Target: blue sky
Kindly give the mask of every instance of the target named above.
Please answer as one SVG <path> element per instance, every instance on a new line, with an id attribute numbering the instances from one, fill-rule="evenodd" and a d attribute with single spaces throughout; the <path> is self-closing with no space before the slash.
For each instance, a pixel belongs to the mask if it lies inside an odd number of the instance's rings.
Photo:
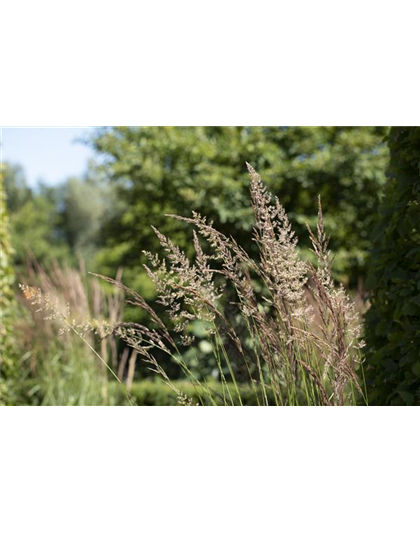
<path id="1" fill-rule="evenodd" d="M 22 166 L 29 185 L 34 186 L 40 181 L 52 185 L 60 183 L 70 176 L 80 176 L 87 168 L 88 160 L 94 156 L 93 150 L 76 140 L 81 137 L 85 137 L 93 130 L 89 127 L 69 128 L 8 128 L 2 127 L 2 158 L 4 162 L 17 163 Z"/>

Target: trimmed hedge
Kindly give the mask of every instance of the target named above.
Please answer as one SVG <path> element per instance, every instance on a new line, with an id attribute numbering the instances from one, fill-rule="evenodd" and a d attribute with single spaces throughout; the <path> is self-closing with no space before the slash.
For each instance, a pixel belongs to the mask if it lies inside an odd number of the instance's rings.
<path id="1" fill-rule="evenodd" d="M 370 274 L 366 283 L 371 292 L 371 307 L 366 316 L 366 333 L 367 349 L 366 379 L 370 403 L 375 405 L 420 405 L 420 127 L 393 127 L 390 132 L 389 141 L 391 157 L 388 182 L 385 189 L 385 198 L 380 210 L 375 236 L 375 245 L 371 257 Z"/>
<path id="2" fill-rule="evenodd" d="M 147 380 L 134 382 L 131 391 L 131 395 L 135 403 L 141 405 L 164 404 L 176 404 L 177 400 L 176 396 L 172 390 L 161 381 Z M 37 385 L 37 381 L 33 379 L 28 379 L 22 383 L 17 401 L 21 403 L 41 403 L 44 397 L 44 393 Z M 110 382 L 108 386 L 108 395 L 109 403 L 124 403 L 126 400 L 126 390 L 117 383 Z M 194 403 L 199 403 L 198 393 L 201 389 L 198 387 L 194 388 L 190 382 L 186 381 L 173 381 L 174 385 L 182 392 L 186 394 L 192 399 Z M 246 385 L 238 385 L 243 404 L 257 404 L 254 392 L 250 386 Z M 209 385 L 214 395 L 214 398 L 217 403 L 223 403 L 223 392 L 221 383 L 217 382 L 213 382 Z M 230 392 L 235 403 L 239 403 L 237 397 L 233 384 L 229 384 Z M 273 398 L 267 390 L 267 395 L 270 402 L 275 403 Z"/>
<path id="3" fill-rule="evenodd" d="M 146 404 L 177 403 L 177 397 L 170 388 L 162 382 L 156 381 L 147 381 L 138 382 L 133 384 L 131 391 L 131 395 L 137 403 Z M 199 403 L 199 393 L 203 394 L 203 390 L 199 387 L 194 387 L 189 381 L 176 381 L 175 383 L 179 390 L 192 399 L 194 403 Z M 238 385 L 243 404 L 257 404 L 254 392 L 250 386 L 246 385 Z M 223 403 L 223 392 L 221 382 L 213 382 L 209 384 L 216 403 Z M 235 387 L 230 382 L 229 389 L 234 403 L 239 404 Z M 269 400 L 274 400 L 269 396 Z M 226 401 L 229 403 L 229 397 Z"/>

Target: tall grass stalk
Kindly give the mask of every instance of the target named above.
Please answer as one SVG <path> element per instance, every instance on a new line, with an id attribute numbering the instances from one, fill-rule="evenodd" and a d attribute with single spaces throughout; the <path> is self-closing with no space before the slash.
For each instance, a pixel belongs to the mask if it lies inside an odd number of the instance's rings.
<path id="1" fill-rule="evenodd" d="M 166 311 L 172 325 L 170 329 L 141 296 L 117 281 L 102 277 L 127 293 L 131 304 L 139 306 L 150 315 L 153 326 L 118 324 L 113 331 L 139 352 L 152 369 L 168 381 L 155 356 L 156 349 L 171 353 L 181 364 L 187 377 L 192 375 L 182 362 L 182 346 L 190 346 L 195 340 L 191 334 L 191 324 L 197 320 L 208 323 L 207 333 L 219 373 L 219 378 L 227 393 L 224 397 L 225 404 L 242 403 L 238 383 L 240 366 L 245 368 L 246 379 L 255 390 L 256 404 L 269 403 L 266 391 L 271 389 L 277 405 L 334 405 L 355 404 L 364 394 L 358 382 L 355 369 L 361 362 L 357 356 L 362 345 L 358 315 L 343 286 L 336 286 L 332 272 L 332 261 L 324 228 L 321 204 L 319 199 L 318 225 L 315 232 L 308 227 L 316 265 L 301 260 L 297 248 L 297 239 L 280 201 L 268 192 L 259 175 L 249 165 L 251 202 L 255 219 L 253 238 L 259 250 L 259 260 L 255 261 L 230 237 L 225 236 L 201 215 L 193 212 L 191 219 L 176 215 L 168 215 L 194 227 L 192 235 L 196 255 L 193 263 L 169 238 L 153 228 L 165 254 L 164 258 L 145 252 L 148 262 L 145 269 L 154 283 L 158 296 L 157 301 Z M 247 334 L 240 335 L 226 314 L 223 299 L 236 294 L 235 304 Z M 233 383 L 237 398 L 231 396 L 228 381 Z M 182 403 L 188 403 L 188 399 L 182 398 Z M 205 388 L 210 395 L 210 386 Z"/>

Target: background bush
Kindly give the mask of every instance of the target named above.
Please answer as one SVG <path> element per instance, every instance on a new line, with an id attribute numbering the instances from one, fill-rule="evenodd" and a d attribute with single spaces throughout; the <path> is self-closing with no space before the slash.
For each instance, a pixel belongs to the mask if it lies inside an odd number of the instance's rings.
<path id="1" fill-rule="evenodd" d="M 420 128 L 396 127 L 391 130 L 389 141 L 391 158 L 384 201 L 380 209 L 378 222 L 375 233 L 375 242 L 369 264 L 368 288 L 370 289 L 372 306 L 366 316 L 367 361 L 368 365 L 366 375 L 370 401 L 374 404 L 420 404 Z"/>

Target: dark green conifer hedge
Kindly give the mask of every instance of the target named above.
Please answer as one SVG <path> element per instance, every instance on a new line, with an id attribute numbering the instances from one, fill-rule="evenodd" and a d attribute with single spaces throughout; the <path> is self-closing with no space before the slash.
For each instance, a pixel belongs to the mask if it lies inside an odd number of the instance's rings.
<path id="1" fill-rule="evenodd" d="M 385 196 L 380 211 L 371 258 L 368 285 L 371 292 L 371 307 L 366 316 L 366 332 L 367 348 L 366 377 L 370 403 L 378 405 L 420 405 L 420 127 L 395 127 L 390 130 L 389 143 L 391 155 L 388 179 L 385 189 Z"/>

